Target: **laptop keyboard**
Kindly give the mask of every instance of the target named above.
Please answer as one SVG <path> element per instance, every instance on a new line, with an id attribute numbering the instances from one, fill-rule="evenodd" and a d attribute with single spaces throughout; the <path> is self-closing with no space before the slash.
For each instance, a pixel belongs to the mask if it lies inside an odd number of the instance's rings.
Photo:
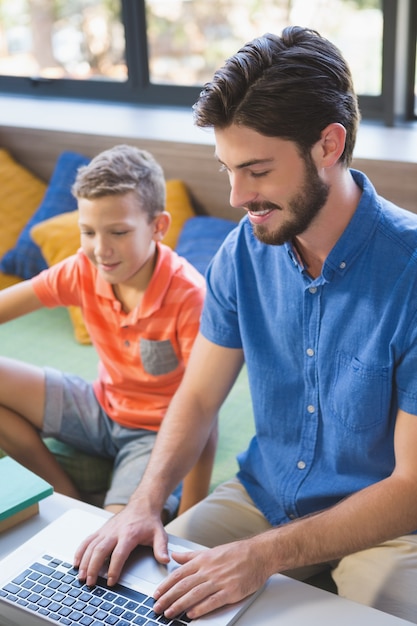
<path id="1" fill-rule="evenodd" d="M 184 626 L 192 622 L 184 615 L 171 620 L 155 613 L 152 608 L 155 600 L 151 597 L 119 584 L 112 587 L 107 587 L 105 578 L 99 578 L 95 587 L 89 587 L 78 580 L 77 571 L 70 564 L 45 554 L 39 561 L 34 563 L 0 589 L 0 597 L 27 609 L 58 624 L 84 626 L 159 626 L 163 625 L 176 626 Z"/>

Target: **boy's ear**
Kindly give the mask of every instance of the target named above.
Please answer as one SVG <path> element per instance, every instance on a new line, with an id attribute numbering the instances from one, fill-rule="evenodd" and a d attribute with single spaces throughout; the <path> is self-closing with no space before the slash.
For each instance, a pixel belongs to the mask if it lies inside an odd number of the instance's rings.
<path id="1" fill-rule="evenodd" d="M 155 219 L 154 224 L 154 240 L 158 241 L 162 240 L 169 228 L 171 223 L 171 215 L 166 211 L 161 212 Z"/>

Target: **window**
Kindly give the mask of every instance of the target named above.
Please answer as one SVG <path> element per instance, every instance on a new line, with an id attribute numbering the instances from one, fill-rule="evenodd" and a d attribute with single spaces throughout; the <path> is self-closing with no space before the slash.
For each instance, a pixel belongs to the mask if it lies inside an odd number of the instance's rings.
<path id="1" fill-rule="evenodd" d="M 272 29 L 277 33 L 287 24 L 300 24 L 314 28 L 339 46 L 351 66 L 364 117 L 383 118 L 391 124 L 399 107 L 410 117 L 415 117 L 415 80 L 416 32 L 408 25 L 416 23 L 416 0 L 249 0 L 244 3 L 240 0 L 89 0 L 0 0 L 0 91 L 45 96 L 107 100 L 125 102 L 191 106 L 203 85 L 218 67 L 245 42 Z M 407 63 L 398 65 L 397 58 L 399 47 L 398 18 L 406 24 L 408 33 Z M 394 93 L 400 84 L 397 71 L 404 72 L 403 94 Z M 413 94 L 413 104 L 410 108 L 410 88 Z"/>
<path id="2" fill-rule="evenodd" d="M 112 98 L 113 87 L 115 99 L 125 100 L 130 92 L 126 49 L 126 33 L 124 25 L 124 16 L 120 0 L 73 0 L 66 2 L 59 0 L 0 0 L 0 91 L 69 97 L 83 97 Z"/>
<path id="3" fill-rule="evenodd" d="M 75 79 L 94 79 L 106 77 L 112 80 L 124 82 L 127 78 L 127 70 L 125 60 L 125 38 L 119 2 L 94 2 L 83 0 L 74 0 L 70 3 L 36 0 L 2 0 L 0 7 L 2 28 L 1 69 L 2 73 L 10 76 L 31 77 L 38 77 L 45 80 L 70 78 Z"/>
<path id="4" fill-rule="evenodd" d="M 313 28 L 329 38 L 342 49 L 351 66 L 358 92 L 370 95 L 381 95 L 382 40 L 382 8 L 379 0 L 356 1 L 332 0 L 255 1 L 243 3 L 239 0 L 214 1 L 210 3 L 157 0 L 148 0 L 147 7 L 150 80 L 154 83 L 200 85 L 209 80 L 216 69 L 246 41 L 271 30 L 272 23 L 276 32 L 280 32 L 285 26 L 300 24 Z M 364 58 L 369 59 L 368 63 L 363 63 Z"/>

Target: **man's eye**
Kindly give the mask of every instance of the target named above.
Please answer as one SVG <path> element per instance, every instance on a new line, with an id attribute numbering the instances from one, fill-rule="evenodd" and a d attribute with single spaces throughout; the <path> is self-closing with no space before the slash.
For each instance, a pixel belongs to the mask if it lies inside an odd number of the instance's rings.
<path id="1" fill-rule="evenodd" d="M 254 178 L 259 178 L 267 176 L 269 173 L 269 171 L 264 171 L 260 172 L 251 172 L 251 176 Z"/>
<path id="2" fill-rule="evenodd" d="M 127 234 L 128 231 L 114 231 L 112 234 L 116 236 L 123 236 L 123 235 Z"/>

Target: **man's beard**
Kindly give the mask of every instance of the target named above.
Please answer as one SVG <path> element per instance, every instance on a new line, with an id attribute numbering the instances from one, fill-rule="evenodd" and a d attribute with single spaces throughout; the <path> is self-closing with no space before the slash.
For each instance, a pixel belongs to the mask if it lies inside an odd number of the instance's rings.
<path id="1" fill-rule="evenodd" d="M 290 216 L 280 227 L 273 231 L 262 225 L 253 225 L 253 231 L 258 240 L 269 245 L 281 245 L 292 240 L 306 230 L 318 214 L 327 200 L 330 188 L 327 184 L 323 182 L 319 176 L 316 168 L 309 155 L 304 157 L 305 163 L 305 173 L 304 182 L 301 191 L 291 199 L 288 205 Z M 277 210 L 282 210 L 281 206 L 268 202 L 266 203 L 251 203 L 244 208 L 251 211 L 272 209 Z"/>

